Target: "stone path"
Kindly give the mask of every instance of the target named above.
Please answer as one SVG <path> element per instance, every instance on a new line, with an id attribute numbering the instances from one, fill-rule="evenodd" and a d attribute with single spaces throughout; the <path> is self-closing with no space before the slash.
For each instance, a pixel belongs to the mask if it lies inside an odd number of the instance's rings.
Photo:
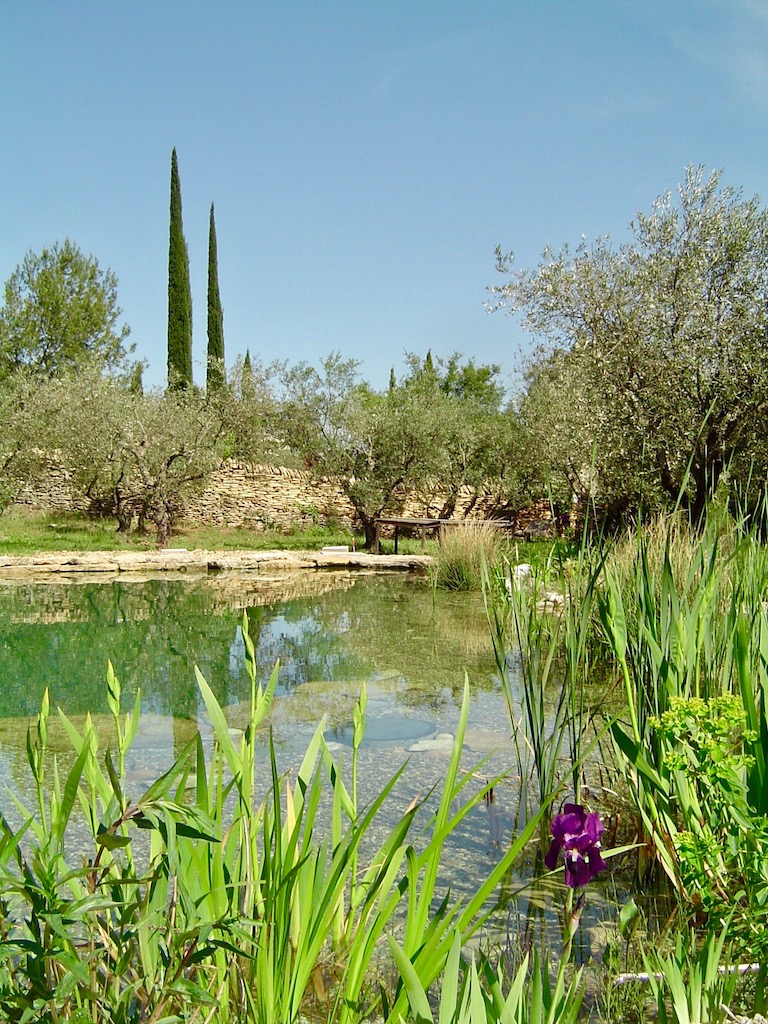
<path id="1" fill-rule="evenodd" d="M 373 555 L 366 552 L 314 551 L 213 551 L 170 548 L 152 551 L 68 552 L 43 553 L 35 555 L 0 555 L 0 577 L 33 575 L 95 573 L 205 573 L 223 570 L 256 571 L 290 571 L 339 568 L 379 571 L 393 570 L 423 573 L 432 560 L 430 555 Z"/>

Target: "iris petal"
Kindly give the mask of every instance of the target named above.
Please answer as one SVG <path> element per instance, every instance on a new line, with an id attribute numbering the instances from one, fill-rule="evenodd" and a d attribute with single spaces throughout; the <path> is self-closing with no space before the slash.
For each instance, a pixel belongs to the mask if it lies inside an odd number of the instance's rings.
<path id="1" fill-rule="evenodd" d="M 554 870 L 557 864 L 558 855 L 560 851 L 561 846 L 556 839 L 553 839 L 544 861 L 546 866 L 550 870 Z"/>
<path id="2" fill-rule="evenodd" d="M 606 829 L 597 812 L 587 814 L 583 806 L 566 802 L 562 811 L 553 818 L 551 826 L 552 841 L 544 860 L 545 864 L 549 870 L 555 870 L 561 849 L 565 855 L 565 884 L 572 888 L 581 888 L 607 866 L 600 853 L 600 838 Z"/>

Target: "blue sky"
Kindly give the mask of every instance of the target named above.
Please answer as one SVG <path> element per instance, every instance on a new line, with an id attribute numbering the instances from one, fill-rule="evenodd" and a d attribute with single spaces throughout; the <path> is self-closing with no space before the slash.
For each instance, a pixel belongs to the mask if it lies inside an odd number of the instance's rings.
<path id="1" fill-rule="evenodd" d="M 333 349 L 360 360 L 363 374 L 376 387 L 385 387 L 391 366 L 402 373 L 404 350 L 445 357 L 457 349 L 481 362 L 498 362 L 512 381 L 531 342 L 513 318 L 485 312 L 486 286 L 503 282 L 494 269 L 494 246 L 515 251 L 519 267 L 533 267 L 545 245 L 608 233 L 620 240 L 632 215 L 681 180 L 687 163 L 724 168 L 724 182 L 768 196 L 768 4 L 763 0 L 339 0 L 70 2 L 3 3 L 0 15 L 3 158 L 0 162 L 0 280 L 6 280 L 25 253 L 68 237 L 118 275 L 120 301 L 150 385 L 164 384 L 166 363 L 168 206 L 170 154 L 177 147 L 193 290 L 195 379 L 204 382 L 208 213 L 215 201 L 227 363 L 249 348 L 255 358 L 317 361 Z"/>

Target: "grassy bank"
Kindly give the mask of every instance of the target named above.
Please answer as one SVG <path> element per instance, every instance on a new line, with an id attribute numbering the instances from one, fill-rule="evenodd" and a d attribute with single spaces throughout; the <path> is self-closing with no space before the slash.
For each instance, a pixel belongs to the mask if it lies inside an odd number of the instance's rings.
<path id="1" fill-rule="evenodd" d="M 92 519 L 73 513 L 44 513 L 13 509 L 5 512 L 0 519 L 0 552 L 7 554 L 28 554 L 63 550 L 82 551 L 153 550 L 156 546 L 154 532 L 140 535 L 135 532 L 127 536 L 116 531 L 113 520 Z M 274 531 L 260 532 L 243 528 L 188 527 L 180 524 L 174 531 L 171 547 L 213 550 L 312 550 L 328 545 L 351 545 L 353 537 L 349 531 L 314 526 L 306 530 L 287 533 Z"/>
<path id="2" fill-rule="evenodd" d="M 125 535 L 117 532 L 113 520 L 92 519 L 76 513 L 51 512 L 11 509 L 0 515 L 0 554 L 23 555 L 39 552 L 79 551 L 152 550 L 156 547 L 154 533 Z M 181 523 L 174 529 L 171 547 L 211 550 L 315 550 L 327 545 L 349 545 L 362 549 L 363 535 L 353 535 L 349 530 L 316 525 L 302 530 L 280 531 L 261 531 L 245 528 L 192 527 Z M 553 549 L 570 551 L 572 546 L 564 542 L 510 542 L 504 539 L 503 551 L 516 561 L 528 561 L 542 566 L 552 561 Z M 423 549 L 420 538 L 400 537 L 397 550 L 403 554 L 421 554 Z M 467 554 L 473 590 L 479 587 L 479 563 L 475 552 Z M 424 547 L 425 554 L 436 555 L 440 554 L 440 543 L 435 539 L 428 539 Z M 394 552 L 394 541 L 383 539 L 380 551 L 385 554 Z M 448 534 L 449 541 L 462 536 L 462 531 L 458 529 Z M 490 561 L 499 553 L 499 545 L 495 544 Z M 452 564 L 455 555 L 452 550 L 447 557 Z M 500 540 L 494 531 L 493 541 Z M 463 561 L 460 553 L 456 561 Z"/>

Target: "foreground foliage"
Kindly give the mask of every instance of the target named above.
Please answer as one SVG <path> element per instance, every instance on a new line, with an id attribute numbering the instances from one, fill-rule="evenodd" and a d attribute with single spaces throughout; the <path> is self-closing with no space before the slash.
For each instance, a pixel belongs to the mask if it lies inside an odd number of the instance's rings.
<path id="1" fill-rule="evenodd" d="M 107 692 L 114 725 L 114 743 L 107 748 L 88 717 L 82 732 L 59 710 L 72 750 L 68 768 L 48 751 L 49 706 L 46 696 L 26 750 L 36 792 L 36 806 L 27 808 L 14 798 L 22 825 L 0 818 L 0 887 L 3 925 L 0 940 L 0 1013 L 13 1022 L 75 1020 L 132 1022 L 184 1020 L 295 1022 L 312 991 L 326 1018 L 351 1023 L 374 1012 L 395 1023 L 406 1011 L 414 977 L 426 991 L 487 916 L 490 897 L 534 833 L 538 823 L 534 816 L 467 901 L 438 894 L 438 874 L 445 843 L 457 826 L 499 780 L 477 781 L 459 768 L 468 704 L 466 692 L 455 744 L 442 787 L 429 809 L 429 829 L 418 843 L 412 833 L 422 802 L 410 805 L 376 851 L 363 855 L 360 847 L 403 770 L 387 781 L 368 808 L 357 804 L 357 752 L 365 731 L 365 690 L 355 711 L 351 779 L 346 782 L 325 744 L 321 722 L 293 779 L 278 773 L 274 749 L 265 797 L 256 767 L 260 731 L 277 679 L 277 667 L 265 689 L 256 684 L 253 647 L 243 624 L 251 684 L 251 723 L 241 739 L 233 739 L 222 711 L 205 679 L 198 673 L 198 686 L 216 737 L 208 754 L 198 734 L 171 768 L 135 801 L 125 794 L 125 761 L 140 723 L 140 694 L 131 712 L 122 715 L 120 685 L 110 666 Z M 372 977 L 381 971 L 381 947 L 388 935 L 407 985 L 372 987 Z M 82 814 L 90 837 L 86 855 L 71 853 L 71 831 Z M 330 802 L 330 820 L 321 824 L 320 808 Z"/>
<path id="2" fill-rule="evenodd" d="M 768 976 L 767 912 L 768 904 L 768 616 L 768 554 L 756 530 L 713 511 L 702 534 L 677 516 L 637 529 L 618 542 L 584 546 L 578 558 L 557 564 L 545 571 L 513 572 L 486 584 L 497 654 L 518 746 L 521 776 L 543 801 L 569 781 L 577 795 L 586 778 L 592 790 L 624 795 L 632 805 L 640 886 L 660 874 L 668 880 L 676 900 L 671 951 L 647 955 L 661 1019 L 720 1020 L 726 987 L 716 994 L 732 959 L 758 964 L 753 1006 L 762 1013 Z M 520 648 L 520 688 L 516 691 L 505 644 L 513 636 Z M 633 899 L 621 913 L 622 927 L 637 927 L 638 909 Z M 601 753 L 596 763 L 589 754 L 597 744 Z M 703 1002 L 686 1004 L 697 991 Z"/>

